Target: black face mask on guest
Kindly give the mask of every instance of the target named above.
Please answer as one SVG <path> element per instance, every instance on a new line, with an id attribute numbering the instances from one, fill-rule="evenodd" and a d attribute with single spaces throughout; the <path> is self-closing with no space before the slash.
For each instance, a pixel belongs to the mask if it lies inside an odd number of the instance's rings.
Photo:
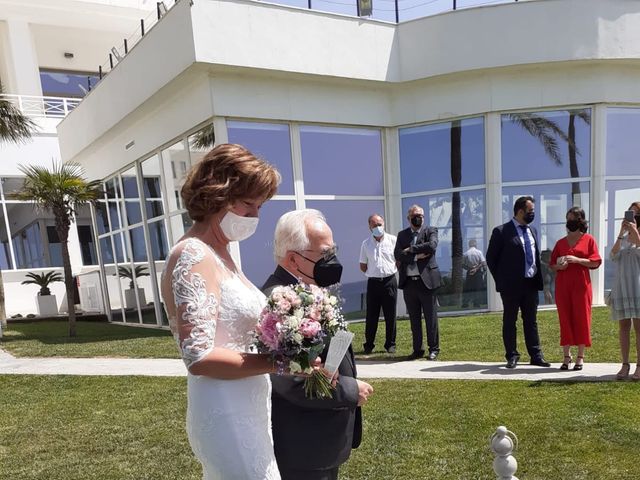
<path id="1" fill-rule="evenodd" d="M 524 219 L 525 223 L 528 224 L 532 223 L 534 221 L 535 217 L 535 212 L 525 212 Z"/>
<path id="2" fill-rule="evenodd" d="M 574 232 L 580 229 L 581 223 L 579 220 L 568 220 L 566 223 L 566 227 L 570 232 Z"/>
<path id="3" fill-rule="evenodd" d="M 341 278 L 343 267 L 335 254 L 328 258 L 321 257 L 318 261 L 314 262 L 310 259 L 296 251 L 297 254 L 314 264 L 313 274 L 313 278 L 316 284 L 321 287 L 327 287 L 339 283 Z M 308 277 L 309 276 L 298 270 L 299 272 Z"/>
<path id="4" fill-rule="evenodd" d="M 637 227 L 640 229 L 640 215 L 636 215 L 634 216 Z"/>
<path id="5" fill-rule="evenodd" d="M 423 222 L 423 221 L 422 217 L 416 216 L 412 217 L 411 217 L 410 221 L 413 226 L 417 228 L 421 227 Z"/>

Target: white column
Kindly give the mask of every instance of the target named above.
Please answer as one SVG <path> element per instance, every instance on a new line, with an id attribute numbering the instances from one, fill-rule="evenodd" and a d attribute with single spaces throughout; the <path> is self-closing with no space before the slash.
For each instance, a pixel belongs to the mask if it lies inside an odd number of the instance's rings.
<path id="1" fill-rule="evenodd" d="M 403 223 L 404 213 L 402 208 L 401 189 L 400 157 L 399 146 L 399 135 L 398 128 L 385 128 L 383 131 L 383 143 L 384 147 L 383 168 L 385 195 L 385 229 L 389 232 L 395 235 L 403 228 Z M 406 306 L 404 302 L 404 297 L 398 291 L 397 308 L 398 317 L 406 315 Z"/>
<path id="2" fill-rule="evenodd" d="M 72 273 L 76 275 L 80 272 L 83 266 L 79 237 L 78 235 L 76 219 L 74 214 L 70 227 L 68 237 L 68 248 L 70 259 Z"/>
<path id="3" fill-rule="evenodd" d="M 488 244 L 493 228 L 503 223 L 502 218 L 502 189 L 501 166 L 501 121 L 500 114 L 496 113 L 488 113 L 485 118 L 485 161 L 486 191 L 485 242 L 488 247 Z M 487 283 L 488 307 L 490 311 L 498 311 L 502 309 L 502 303 L 499 295 L 496 289 L 492 276 L 488 273 Z"/>
<path id="4" fill-rule="evenodd" d="M 296 200 L 296 209 L 306 209 L 303 173 L 300 133 L 299 125 L 296 123 L 289 123 L 291 151 L 293 166 L 294 192 Z"/>
<path id="5" fill-rule="evenodd" d="M 39 73 L 39 67 L 36 50 L 29 24 L 23 19 L 8 19 L 6 22 L 6 32 L 8 44 L 4 50 L 9 71 L 6 93 L 25 95 L 42 96 L 42 91 Z"/>
<path id="6" fill-rule="evenodd" d="M 606 117 L 606 106 L 596 104 L 593 108 L 592 117 L 592 171 L 590 216 L 589 220 L 590 232 L 594 237 L 599 248 L 602 258 L 606 256 L 605 247 L 607 238 L 606 223 L 606 184 L 605 180 L 606 168 L 606 140 L 607 136 Z M 604 264 L 600 268 L 591 271 L 593 295 L 593 304 L 604 304 L 604 285 L 605 275 Z"/>

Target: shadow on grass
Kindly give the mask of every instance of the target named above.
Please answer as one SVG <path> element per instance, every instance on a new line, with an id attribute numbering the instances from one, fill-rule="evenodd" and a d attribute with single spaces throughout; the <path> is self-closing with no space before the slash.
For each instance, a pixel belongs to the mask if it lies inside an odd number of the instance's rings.
<path id="1" fill-rule="evenodd" d="M 168 337 L 172 334 L 168 331 L 148 328 L 138 328 L 105 323 L 100 324 L 77 322 L 77 337 L 68 337 L 67 323 L 53 322 L 34 322 L 34 323 L 10 325 L 0 343 L 7 344 L 34 341 L 44 344 L 54 345 L 59 344 L 73 344 L 115 342 L 147 338 Z"/>

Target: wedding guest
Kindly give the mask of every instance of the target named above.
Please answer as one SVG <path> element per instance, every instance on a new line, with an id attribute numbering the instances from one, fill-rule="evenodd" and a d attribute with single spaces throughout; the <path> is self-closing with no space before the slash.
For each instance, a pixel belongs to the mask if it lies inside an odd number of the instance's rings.
<path id="1" fill-rule="evenodd" d="M 408 209 L 407 218 L 410 226 L 398 233 L 394 255 L 399 264 L 399 288 L 403 289 L 403 295 L 409 316 L 413 342 L 413 350 L 407 359 L 412 360 L 422 357 L 425 352 L 423 342 L 422 313 L 424 313 L 429 351 L 428 360 L 436 360 L 440 350 L 436 291 L 441 285 L 441 276 L 435 255 L 438 244 L 438 229 L 424 224 L 424 211 L 419 205 L 413 205 Z"/>
<path id="2" fill-rule="evenodd" d="M 352 448 L 357 448 L 361 442 L 362 430 L 361 406 L 366 403 L 373 390 L 370 385 L 356 378 L 356 367 L 352 348 L 351 346 L 338 367 L 339 378 L 332 398 L 320 399 L 310 399 L 305 396 L 302 378 L 272 375 L 273 393 L 272 423 L 275 453 L 280 472 L 283 480 L 337 480 L 339 468 L 349 457 Z M 325 287 L 336 284 L 341 280 L 342 267 L 337 257 L 331 228 L 327 224 L 324 215 L 317 210 L 308 209 L 288 212 L 277 221 L 274 237 L 274 253 L 277 263 L 276 269 L 261 288 L 268 296 L 276 286 L 295 284 L 300 281 Z M 324 362 L 327 353 L 326 348 L 321 357 Z"/>
<path id="3" fill-rule="evenodd" d="M 503 321 L 502 334 L 507 362 L 506 367 L 511 369 L 516 367 L 520 357 L 517 347 L 516 334 L 517 311 L 521 311 L 524 330 L 525 342 L 530 358 L 530 364 L 549 368 L 550 364 L 545 360 L 541 349 L 537 325 L 538 292 L 543 289 L 539 248 L 537 238 L 537 231 L 530 225 L 535 217 L 535 202 L 532 196 L 518 197 L 513 207 L 514 217 L 506 223 L 493 229 L 486 256 L 488 267 L 495 281 L 497 290 L 500 294 L 503 304 Z"/>
<path id="4" fill-rule="evenodd" d="M 367 277 L 365 342 L 363 346 L 365 355 L 371 353 L 375 347 L 375 341 L 379 320 L 380 310 L 382 309 L 385 321 L 385 341 L 384 348 L 389 353 L 396 353 L 396 338 L 397 270 L 394 252 L 396 241 L 396 237 L 384 231 L 384 218 L 378 214 L 372 214 L 368 220 L 370 235 L 362 242 L 359 261 L 361 270 Z"/>
<path id="5" fill-rule="evenodd" d="M 555 287 L 555 299 L 560 325 L 560 344 L 563 350 L 564 358 L 560 370 L 568 370 L 572 361 L 570 350 L 571 345 L 578 345 L 576 361 L 572 370 L 583 370 L 585 347 L 591 347 L 591 318 L 592 292 L 590 270 L 599 267 L 602 261 L 600 257 L 595 239 L 587 233 L 587 223 L 584 210 L 578 207 L 573 207 L 566 213 L 566 223 L 567 235 L 561 239 L 557 241 L 551 255 L 550 268 L 556 272 Z"/>
<path id="6" fill-rule="evenodd" d="M 166 260 L 161 282 L 162 299 L 166 309 L 170 327 L 187 368 L 187 404 L 186 425 L 189 442 L 196 457 L 202 465 L 204 479 L 256 478 L 274 480 L 280 479 L 273 448 L 270 415 L 271 406 L 269 373 L 276 371 L 269 355 L 249 353 L 253 340 L 253 332 L 266 298 L 243 274 L 229 253 L 228 246 L 231 241 L 241 241 L 252 235 L 257 229 L 259 210 L 263 203 L 275 194 L 281 177 L 275 168 L 259 159 L 240 145 L 224 144 L 216 147 L 191 168 L 180 192 L 186 209 L 194 224 L 171 250 Z"/>
<path id="7" fill-rule="evenodd" d="M 619 321 L 619 338 L 622 361 L 622 366 L 615 378 L 622 380 L 628 377 L 630 370 L 629 357 L 631 324 L 633 323 L 636 339 L 637 366 L 631 378 L 636 381 L 640 380 L 640 237 L 639 233 L 640 223 L 640 201 L 632 203 L 629 210 L 634 212 L 634 221 L 624 220 L 616 241 L 611 250 L 610 258 L 616 265 L 616 271 L 610 297 L 610 308 L 612 320 Z"/>
<path id="8" fill-rule="evenodd" d="M 465 308 L 468 306 L 480 307 L 483 302 L 483 291 L 485 291 L 485 281 L 486 261 L 484 255 L 477 247 L 477 242 L 474 238 L 468 241 L 469 248 L 463 255 L 463 269 L 467 271 L 466 277 L 463 287 L 463 299 L 462 307 Z"/>

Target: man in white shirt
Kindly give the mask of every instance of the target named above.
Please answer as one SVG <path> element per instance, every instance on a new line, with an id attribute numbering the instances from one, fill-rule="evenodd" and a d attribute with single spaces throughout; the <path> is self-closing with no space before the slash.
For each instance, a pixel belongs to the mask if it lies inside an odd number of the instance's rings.
<path id="1" fill-rule="evenodd" d="M 467 272 L 466 278 L 464 284 L 464 293 L 463 308 L 470 306 L 480 307 L 483 302 L 483 290 L 486 290 L 484 280 L 484 276 L 486 268 L 486 261 L 482 252 L 477 247 L 477 240 L 471 239 L 468 244 L 469 248 L 463 255 L 463 267 Z"/>
<path id="2" fill-rule="evenodd" d="M 380 311 L 382 309 L 386 324 L 384 349 L 389 353 L 395 353 L 397 291 L 398 287 L 396 275 L 397 269 L 394 253 L 396 242 L 396 237 L 384 231 L 384 218 L 378 214 L 372 214 L 368 220 L 370 235 L 362 243 L 360 257 L 360 269 L 368 277 L 366 298 L 367 302 L 364 353 L 368 354 L 372 352 L 375 346 L 375 339 L 378 326 Z"/>

